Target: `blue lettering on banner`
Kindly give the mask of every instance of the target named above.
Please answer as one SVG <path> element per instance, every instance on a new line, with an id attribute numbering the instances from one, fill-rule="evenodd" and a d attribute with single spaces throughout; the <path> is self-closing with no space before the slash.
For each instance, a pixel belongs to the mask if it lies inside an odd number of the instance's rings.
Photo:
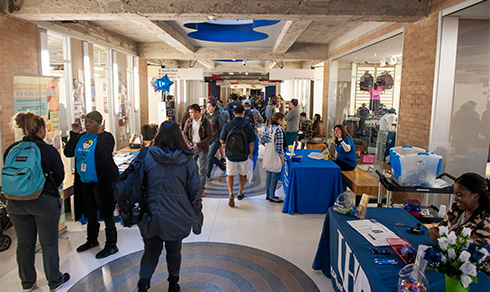
<path id="1" fill-rule="evenodd" d="M 331 274 L 331 278 L 335 287 L 340 291 L 365 292 L 370 292 L 371 290 L 368 278 L 367 277 L 360 264 L 349 245 L 345 241 L 340 230 L 337 230 L 338 236 L 337 268 L 337 272 L 334 266 L 335 260 L 333 257 L 331 260 L 332 265 L 330 270 Z"/>

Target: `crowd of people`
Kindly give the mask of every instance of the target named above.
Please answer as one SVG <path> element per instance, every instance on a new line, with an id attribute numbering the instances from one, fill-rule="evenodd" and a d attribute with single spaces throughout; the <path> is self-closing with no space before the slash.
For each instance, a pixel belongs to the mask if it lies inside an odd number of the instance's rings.
<path id="1" fill-rule="evenodd" d="M 266 200 L 272 203 L 283 203 L 275 193 L 287 146 L 296 142 L 320 144 L 325 142 L 326 132 L 320 114 L 315 114 L 312 121 L 299 111 L 297 99 L 292 99 L 286 109 L 281 109 L 280 97 L 272 96 L 267 106 L 259 97 L 253 100 L 232 95 L 225 108 L 217 98 L 210 98 L 204 108 L 195 103 L 188 107 L 188 114 L 180 126 L 173 121 L 166 121 L 161 124 L 145 158 L 145 180 L 147 192 L 148 217 L 145 226 L 141 231 L 145 246 L 141 260 L 138 287 L 139 291 L 147 291 L 165 243 L 168 273 L 169 291 L 180 291 L 179 278 L 182 242 L 190 233 L 200 234 L 203 222 L 202 199 L 205 195 L 206 182 L 213 179 L 211 175 L 215 164 L 226 178 L 229 195 L 228 206 L 235 207 L 234 176 L 239 175 L 239 187 L 235 197 L 240 201 L 246 196 L 243 192 L 247 176 L 257 160 L 259 144 L 265 147 L 262 163 L 266 173 Z M 63 165 L 59 154 L 54 148 L 42 141 L 46 134 L 46 125 L 43 118 L 30 112 L 17 113 L 13 120 L 15 127 L 22 129 L 24 138 L 8 147 L 4 154 L 4 162 L 12 149 L 21 142 L 35 142 L 41 151 L 43 172 L 47 179 L 39 198 L 31 200 L 8 200 L 7 209 L 11 217 L 18 240 L 17 247 L 17 258 L 19 274 L 24 291 L 32 291 L 36 282 L 36 273 L 34 265 L 34 252 L 37 232 L 42 247 L 45 272 L 51 291 L 59 290 L 71 275 L 60 272 L 58 248 L 58 225 L 61 207 L 58 189 L 64 177 Z M 94 111 L 86 114 L 84 131 L 79 123 L 73 124 L 69 139 L 64 149 L 65 156 L 75 158 L 75 219 L 87 223 L 87 241 L 76 248 L 76 252 L 82 252 L 98 247 L 99 221 L 103 219 L 105 226 L 105 246 L 94 256 L 99 259 L 118 253 L 117 232 L 113 215 L 115 206 L 113 185 L 118 179 L 118 169 L 112 158 L 115 143 L 113 135 L 106 131 L 101 113 Z M 473 228 L 472 236 L 478 241 L 490 243 L 490 222 L 488 180 L 476 174 L 464 174 L 454 183 L 455 204 L 441 224 L 459 232 L 464 225 Z M 332 158 L 342 170 L 351 170 L 357 167 L 357 155 L 353 141 L 343 125 L 335 125 L 334 130 L 335 153 Z M 434 228 L 429 233 L 430 238 L 437 239 L 438 233 Z"/>

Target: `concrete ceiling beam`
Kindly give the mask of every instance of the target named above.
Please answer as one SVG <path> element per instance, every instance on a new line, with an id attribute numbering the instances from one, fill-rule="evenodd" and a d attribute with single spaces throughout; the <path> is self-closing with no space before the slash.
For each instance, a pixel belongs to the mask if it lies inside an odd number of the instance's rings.
<path id="1" fill-rule="evenodd" d="M 300 0 L 296 1 L 284 0 L 250 0 L 246 1 L 224 0 L 215 0 L 211 3 L 206 1 L 198 2 L 191 0 L 154 0 L 138 1 L 128 0 L 124 1 L 108 0 L 79 0 L 75 1 L 43 0 L 41 6 L 38 0 L 24 0 L 15 2 L 16 6 L 12 14 L 28 20 L 58 20 L 67 17 L 71 19 L 82 19 L 89 20 L 93 17 L 100 19 L 100 15 L 135 14 L 142 15 L 157 20 L 180 19 L 184 17 L 189 17 L 193 19 L 216 15 L 221 19 L 225 18 L 232 19 L 275 19 L 282 20 L 288 17 L 306 17 L 310 20 L 315 20 L 311 17 L 322 18 L 328 16 L 354 16 L 363 21 L 382 21 L 397 22 L 416 21 L 428 15 L 429 9 L 429 0 L 421 0 L 417 1 L 411 0 L 386 0 L 370 1 L 369 6 L 364 8 L 360 0 Z"/>
<path id="2" fill-rule="evenodd" d="M 201 59 L 197 60 L 197 62 L 204 66 L 204 67 L 208 69 L 212 69 L 216 67 L 215 61 L 214 63 L 213 61 L 206 59 Z"/>
<path id="3" fill-rule="evenodd" d="M 186 39 L 165 22 L 163 21 L 152 21 L 160 30 L 160 38 L 168 44 L 172 46 L 176 49 L 184 53 L 194 53 L 195 49 L 193 45 Z"/>
<path id="4" fill-rule="evenodd" d="M 137 44 L 133 40 L 102 28 L 89 22 L 81 21 L 72 23 L 52 22 L 35 22 L 35 24 L 41 27 L 64 34 L 68 36 L 81 39 L 92 42 L 96 44 L 120 51 L 128 54 L 137 55 Z"/>
<path id="5" fill-rule="evenodd" d="M 176 50 L 165 43 L 138 43 L 138 55 L 144 58 L 151 59 L 161 58 L 162 59 L 222 59 L 236 59 L 259 60 L 306 60 L 317 59 L 321 60 L 328 59 L 328 45 L 307 44 L 293 45 L 287 53 L 283 54 L 274 54 L 269 48 L 255 47 L 203 47 L 197 48 L 196 52 L 192 54 L 185 54 Z"/>
<path id="6" fill-rule="evenodd" d="M 313 22 L 309 20 L 304 20 L 302 21 L 287 21 L 278 37 L 274 46 L 273 47 L 273 53 L 278 54 L 282 54 L 286 53 L 289 49 L 309 26 Z"/>

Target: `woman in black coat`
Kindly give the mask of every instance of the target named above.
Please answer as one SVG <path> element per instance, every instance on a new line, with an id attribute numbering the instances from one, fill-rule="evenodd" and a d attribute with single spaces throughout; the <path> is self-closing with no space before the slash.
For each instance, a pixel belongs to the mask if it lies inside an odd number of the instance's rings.
<path id="1" fill-rule="evenodd" d="M 145 228 L 140 224 L 145 245 L 140 267 L 140 279 L 138 283 L 138 291 L 143 292 L 148 290 L 152 276 L 158 263 L 160 255 L 165 244 L 168 274 L 169 292 L 181 291 L 178 283 L 181 261 L 181 254 L 182 240 L 190 234 L 191 228 L 195 234 L 200 234 L 203 218 L 199 183 L 200 179 L 197 164 L 193 158 L 193 153 L 187 145 L 177 124 L 171 120 L 162 123 L 155 138 L 155 145 L 149 148 L 148 153 L 145 158 L 145 178 L 147 186 L 147 198 L 149 218 L 148 222 L 144 222 Z"/>
<path id="2" fill-rule="evenodd" d="M 75 157 L 76 166 L 74 187 L 75 209 L 75 219 L 80 220 L 85 212 L 87 224 L 87 242 L 77 248 L 77 252 L 82 252 L 100 245 L 97 239 L 99 231 L 99 216 L 104 219 L 105 225 L 106 241 L 104 249 L 96 254 L 96 258 L 104 258 L 119 251 L 116 244 L 117 242 L 117 233 L 113 215 L 115 203 L 114 199 L 113 186 L 117 180 L 119 175 L 117 167 L 113 160 L 112 155 L 115 143 L 114 138 L 112 134 L 104 131 L 105 127 L 102 123 L 102 115 L 96 111 L 92 111 L 86 115 L 85 122 L 86 132 L 81 132 L 81 126 L 78 124 L 73 124 L 69 140 L 65 147 L 64 154 L 68 157 Z"/>

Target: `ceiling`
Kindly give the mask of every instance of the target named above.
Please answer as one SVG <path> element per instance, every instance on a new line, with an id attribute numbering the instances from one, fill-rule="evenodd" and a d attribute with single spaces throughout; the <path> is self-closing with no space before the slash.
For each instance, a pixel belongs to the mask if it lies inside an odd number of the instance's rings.
<path id="1" fill-rule="evenodd" d="M 308 68 L 328 58 L 329 44 L 366 23 L 381 22 L 414 22 L 428 16 L 429 0 L 380 0 L 369 3 L 369 9 L 360 9 L 364 2 L 357 0 L 299 0 L 295 1 L 281 0 L 251 0 L 243 1 L 225 0 L 203 1 L 181 0 L 177 1 L 163 0 L 79 0 L 75 1 L 63 0 L 24 0 L 22 1 L 10 1 L 9 15 L 33 22 L 45 28 L 145 58 L 151 63 L 168 67 L 193 68 L 204 68 L 206 75 L 217 74 L 233 76 L 237 79 L 261 79 L 273 68 Z M 197 30 L 185 27 L 192 23 L 218 22 L 223 20 L 241 20 L 247 22 L 254 20 L 273 20 L 279 22 L 268 26 L 253 27 L 254 33 L 266 33 L 266 39 L 243 42 L 233 42 L 235 37 L 229 37 L 230 42 L 207 41 L 191 38 L 189 34 Z M 386 54 L 394 55 L 401 53 L 400 41 L 395 39 L 375 48 L 380 55 L 384 49 Z M 235 62 L 226 62 L 218 60 L 246 60 Z M 366 61 L 372 61 L 367 56 L 373 52 L 366 52 Z M 343 58 L 356 58 L 352 54 Z"/>

